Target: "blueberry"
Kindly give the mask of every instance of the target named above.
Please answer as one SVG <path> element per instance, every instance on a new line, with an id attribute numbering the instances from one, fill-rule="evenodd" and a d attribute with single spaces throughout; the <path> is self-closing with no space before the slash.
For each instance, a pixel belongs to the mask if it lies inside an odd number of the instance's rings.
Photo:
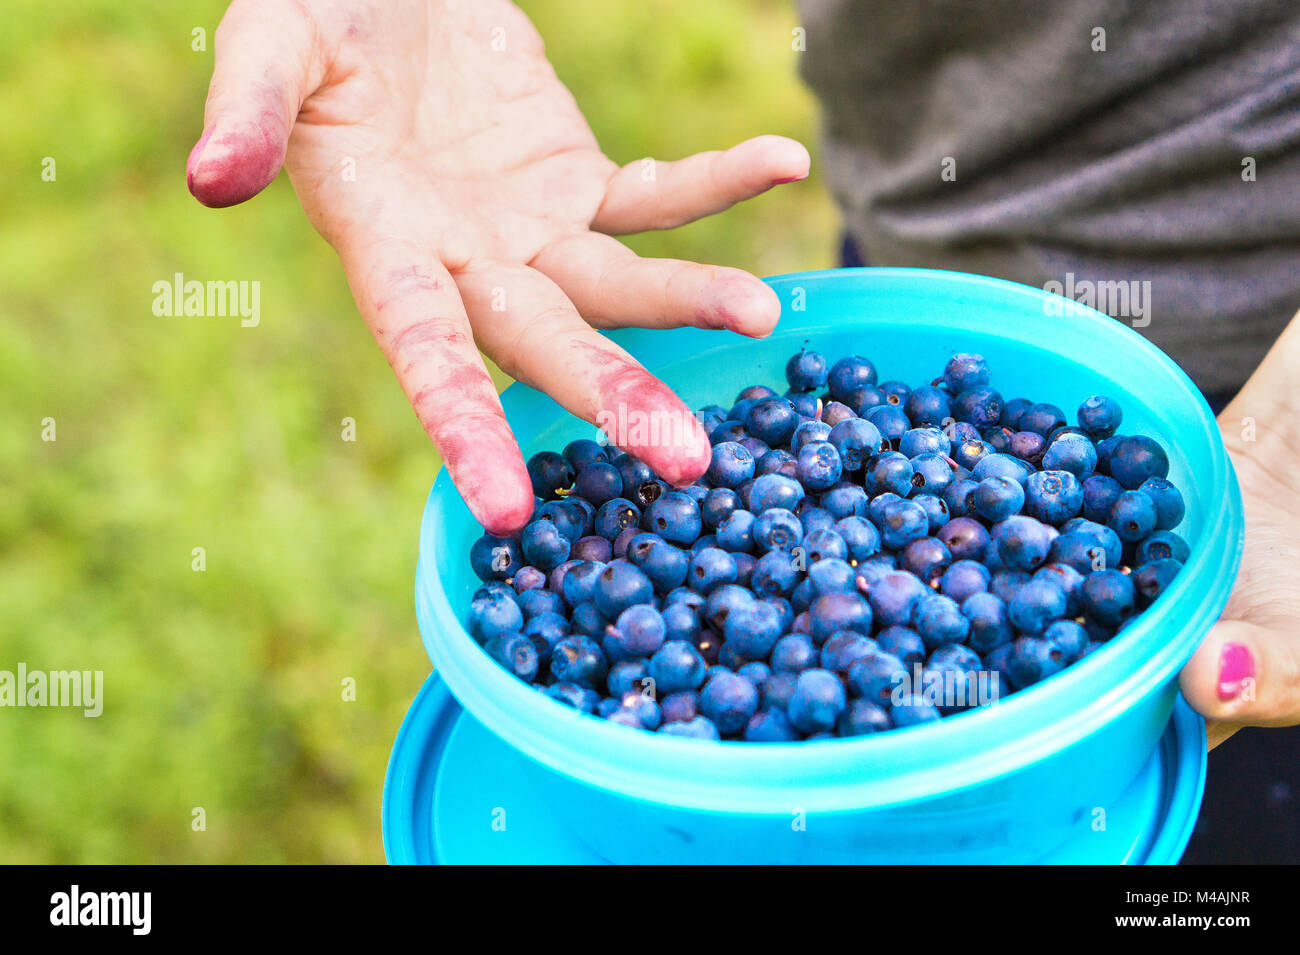
<path id="1" fill-rule="evenodd" d="M 837 521 L 852 516 L 862 516 L 866 514 L 868 503 L 867 495 L 863 488 L 855 485 L 840 484 L 824 493 L 821 498 L 821 504 Z"/>
<path id="2" fill-rule="evenodd" d="M 996 390 L 986 385 L 975 385 L 962 390 L 951 403 L 952 416 L 958 421 L 967 422 L 981 429 L 995 425 L 999 420 L 1002 410 L 1002 397 Z"/>
<path id="3" fill-rule="evenodd" d="M 927 535 L 929 528 L 929 517 L 924 508 L 910 500 L 890 501 L 884 509 L 880 528 L 883 542 L 886 547 L 895 550 L 900 549 L 911 541 Z"/>
<path id="4" fill-rule="evenodd" d="M 911 459 L 922 454 L 946 454 L 951 448 L 950 441 L 943 431 L 934 427 L 918 427 L 911 429 L 904 433 L 899 442 L 898 451 Z"/>
<path id="5" fill-rule="evenodd" d="M 699 703 L 700 712 L 712 721 L 721 735 L 733 735 L 743 730 L 759 707 L 759 692 L 755 685 L 743 677 L 733 674 L 720 674 L 707 682 L 700 694 Z"/>
<path id="6" fill-rule="evenodd" d="M 1129 576 L 1116 569 L 1106 569 L 1087 574 L 1082 585 L 1082 599 L 1086 612 L 1102 624 L 1116 627 L 1133 613 L 1135 602 L 1135 588 Z"/>
<path id="7" fill-rule="evenodd" d="M 813 598 L 832 593 L 854 593 L 857 589 L 857 578 L 855 568 L 840 558 L 828 557 L 807 568 L 807 578 Z"/>
<path id="8" fill-rule="evenodd" d="M 862 414 L 863 418 L 877 428 L 883 438 L 896 445 L 911 426 L 910 420 L 902 409 L 890 404 L 882 404 L 877 406 L 865 409 Z"/>
<path id="9" fill-rule="evenodd" d="M 512 579 L 512 584 L 517 594 L 522 594 L 526 591 L 546 587 L 547 583 L 547 575 L 533 566 L 524 565 L 515 572 Z"/>
<path id="10" fill-rule="evenodd" d="M 994 453 L 982 457 L 971 471 L 972 480 L 981 481 L 987 478 L 999 476 L 1011 478 L 1024 485 L 1027 481 L 1030 471 L 1026 464 L 1013 456 L 1002 453 Z"/>
<path id="11" fill-rule="evenodd" d="M 965 640 L 970 630 L 970 622 L 961 612 L 960 606 L 950 598 L 939 594 L 929 593 L 918 600 L 913 611 L 913 626 L 924 642 L 927 649 L 932 651 L 936 647 Z"/>
<path id="12" fill-rule="evenodd" d="M 1058 620 L 1047 627 L 1043 634 L 1043 638 L 1058 649 L 1063 654 L 1063 662 L 1068 665 L 1081 657 L 1089 641 L 1087 632 L 1083 626 L 1072 620 Z"/>
<path id="13" fill-rule="evenodd" d="M 861 562 L 878 553 L 881 547 L 881 537 L 875 526 L 861 516 L 849 515 L 836 522 L 835 526 L 836 532 L 844 543 L 846 548 L 846 559 L 855 563 Z"/>
<path id="14" fill-rule="evenodd" d="M 1006 477 L 996 476 L 982 479 L 977 486 L 972 499 L 976 513 L 990 523 L 997 523 L 1019 513 L 1025 504 L 1026 496 L 1024 487 L 1016 480 Z"/>
<path id="15" fill-rule="evenodd" d="M 808 531 L 805 523 L 801 518 L 801 522 L 805 527 L 805 533 L 799 545 L 807 564 L 813 564 L 823 559 L 832 558 L 845 561 L 848 556 L 848 548 L 842 537 L 835 530 L 826 530 Z"/>
<path id="16" fill-rule="evenodd" d="M 801 451 L 804 446 L 810 443 L 829 440 L 831 426 L 822 421 L 816 420 L 809 420 L 801 423 L 796 429 L 790 443 L 791 452 L 796 455 Z"/>
<path id="17" fill-rule="evenodd" d="M 727 517 L 741 506 L 739 497 L 734 490 L 727 488 L 716 488 L 709 490 L 700 508 L 703 526 L 714 531 Z"/>
<path id="18" fill-rule="evenodd" d="M 988 591 L 991 574 L 985 565 L 976 560 L 965 559 L 953 563 L 944 571 L 940 583 L 940 591 L 960 604 L 972 595 Z"/>
<path id="19" fill-rule="evenodd" d="M 519 543 L 512 538 L 484 534 L 472 545 L 470 555 L 471 567 L 480 580 L 486 581 L 495 580 L 502 581 L 510 579 L 523 565 L 523 556 Z"/>
<path id="20" fill-rule="evenodd" d="M 1134 490 L 1139 488 L 1149 477 L 1167 478 L 1169 466 L 1168 458 L 1162 447 L 1150 438 L 1143 436 L 1123 437 L 1111 447 L 1108 459 L 1109 472 L 1125 489 Z"/>
<path id="21" fill-rule="evenodd" d="M 1095 470 L 1097 459 L 1095 446 L 1088 437 L 1071 433 L 1063 433 L 1054 439 L 1042 457 L 1042 467 L 1046 470 L 1059 470 L 1069 472 L 1081 481 L 1090 476 Z"/>
<path id="22" fill-rule="evenodd" d="M 648 668 L 650 677 L 655 681 L 656 694 L 665 695 L 682 691 L 697 689 L 703 682 L 707 665 L 699 650 L 692 644 L 685 641 L 667 641 L 651 656 Z"/>
<path id="23" fill-rule="evenodd" d="M 803 528 L 805 538 L 818 533 L 835 533 L 834 526 L 838 519 L 826 509 L 818 506 L 813 506 L 810 500 L 806 499 L 795 512 Z"/>
<path id="24" fill-rule="evenodd" d="M 1043 523 L 1059 525 L 1078 514 L 1084 502 L 1084 491 L 1077 478 L 1073 473 L 1063 470 L 1043 470 L 1030 475 L 1025 486 L 1025 512 Z"/>
<path id="25" fill-rule="evenodd" d="M 560 581 L 559 593 L 568 605 L 576 606 L 594 599 L 598 577 L 603 571 L 606 565 L 590 561 L 576 561 L 569 564 Z"/>
<path id="26" fill-rule="evenodd" d="M 1036 432 L 1030 431 L 1019 431 L 1013 433 L 1007 443 L 1006 452 L 1030 464 L 1037 465 L 1042 461 L 1044 455 L 1048 448 L 1048 439 Z"/>
<path id="27" fill-rule="evenodd" d="M 888 711 L 882 705 L 862 699 L 856 699 L 849 702 L 837 724 L 838 735 L 842 737 L 859 736 L 889 730 L 893 725 Z"/>
<path id="28" fill-rule="evenodd" d="M 854 662 L 878 652 L 878 645 L 873 639 L 855 631 L 845 630 L 831 634 L 821 648 L 819 663 L 822 669 L 844 674 Z"/>
<path id="29" fill-rule="evenodd" d="M 974 675 L 980 670 L 982 663 L 980 655 L 969 647 L 958 643 L 946 643 L 936 648 L 926 662 L 926 666 L 931 669 L 952 667 Z"/>
<path id="30" fill-rule="evenodd" d="M 771 446 L 775 446 L 787 443 L 799 422 L 798 415 L 789 399 L 779 396 L 770 396 L 758 400 L 748 411 L 744 419 L 746 430 L 753 436 L 758 438 Z"/>
<path id="31" fill-rule="evenodd" d="M 960 478 L 953 481 L 943 492 L 943 499 L 952 518 L 958 518 L 967 517 L 975 513 L 974 508 L 974 494 L 979 482 L 973 480 Z"/>
<path id="32" fill-rule="evenodd" d="M 848 394 L 860 388 L 876 385 L 877 376 L 875 367 L 869 360 L 860 356 L 847 356 L 835 362 L 829 370 L 827 383 L 832 396 L 842 402 Z"/>
<path id="33" fill-rule="evenodd" d="M 1031 579 L 1044 580 L 1052 583 L 1063 591 L 1067 600 L 1066 616 L 1076 616 L 1082 609 L 1082 595 L 1081 588 L 1084 575 L 1068 564 L 1047 563 L 1034 572 Z"/>
<path id="34" fill-rule="evenodd" d="M 913 540 L 906 544 L 900 554 L 900 567 L 928 583 L 936 583 L 952 561 L 951 553 L 945 544 L 935 537 L 925 536 Z"/>
<path id="35" fill-rule="evenodd" d="M 1127 543 L 1136 543 L 1147 537 L 1156 529 L 1157 521 L 1156 505 L 1150 496 L 1140 491 L 1123 491 L 1113 505 L 1107 524 L 1121 540 Z"/>
<path id="36" fill-rule="evenodd" d="M 1121 557 L 1122 544 L 1115 532 L 1106 526 L 1098 525 L 1105 534 L 1100 534 L 1086 530 L 1067 531 L 1052 541 L 1049 556 L 1052 562 L 1066 564 L 1085 575 L 1094 571 L 1117 565 Z"/>
<path id="37" fill-rule="evenodd" d="M 596 534 L 613 542 L 623 530 L 637 527 L 641 519 L 641 510 L 630 501 L 624 498 L 616 498 L 603 503 L 597 510 L 594 522 L 594 529 Z"/>
<path id="38" fill-rule="evenodd" d="M 748 509 L 756 514 L 771 508 L 780 508 L 793 511 L 805 497 L 804 488 L 794 479 L 786 475 L 773 473 L 761 476 L 755 479 L 749 493 Z"/>
<path id="39" fill-rule="evenodd" d="M 821 412 L 820 420 L 829 425 L 832 429 L 842 421 L 852 419 L 857 417 L 856 413 L 844 403 L 833 400 L 824 402 Z"/>
<path id="40" fill-rule="evenodd" d="M 779 708 L 769 707 L 753 716 L 745 728 L 744 739 L 750 742 L 789 742 L 798 740 L 801 736 L 794 728 L 783 710 Z"/>
<path id="41" fill-rule="evenodd" d="M 700 535 L 702 528 L 699 506 L 691 496 L 679 491 L 672 491 L 663 494 L 651 504 L 647 512 L 649 526 L 666 540 L 677 544 L 688 545 Z"/>
<path id="42" fill-rule="evenodd" d="M 707 594 L 720 585 L 736 582 L 737 572 L 736 560 L 727 551 L 714 547 L 706 547 L 695 553 L 691 560 L 688 576 L 688 585 L 702 594 Z"/>
<path id="43" fill-rule="evenodd" d="M 907 668 L 903 660 L 891 653 L 882 651 L 857 658 L 848 667 L 846 677 L 849 690 L 857 698 L 879 704 L 888 705 L 896 687 L 900 686 L 907 678 Z M 921 659 L 918 650 L 917 663 Z"/>
<path id="44" fill-rule="evenodd" d="M 733 488 L 755 475 L 755 459 L 748 449 L 735 441 L 725 441 L 713 446 L 711 462 L 706 473 L 708 480 L 717 487 Z"/>
<path id="45" fill-rule="evenodd" d="M 877 386 L 888 404 L 901 407 L 905 402 L 906 398 L 910 395 L 911 389 L 905 382 L 894 380 L 881 383 Z"/>
<path id="46" fill-rule="evenodd" d="M 623 611 L 614 624 L 609 627 L 602 645 L 607 658 L 612 662 L 652 656 L 666 641 L 667 629 L 665 621 L 661 613 L 650 605 L 634 605 Z"/>
<path id="47" fill-rule="evenodd" d="M 794 672 L 775 672 L 764 684 L 760 691 L 761 708 L 765 710 L 778 709 L 784 712 L 788 706 L 789 699 L 793 694 L 798 674 Z"/>
<path id="48" fill-rule="evenodd" d="M 1035 637 L 1021 637 L 1013 643 L 1007 665 L 1009 674 L 1015 686 L 1024 688 L 1060 671 L 1066 664 L 1065 653 L 1057 646 L 1048 640 Z"/>
<path id="49" fill-rule="evenodd" d="M 607 676 L 606 685 L 611 696 L 621 700 L 631 694 L 645 695 L 650 684 L 647 682 L 648 668 L 646 659 L 617 661 L 610 668 Z"/>
<path id="50" fill-rule="evenodd" d="M 801 732 L 810 733 L 832 729 L 844 711 L 847 703 L 844 687 L 837 675 L 823 669 L 813 668 L 799 674 L 787 707 L 787 715 L 791 723 Z"/>
<path id="51" fill-rule="evenodd" d="M 686 583 L 691 559 L 686 553 L 662 540 L 646 535 L 641 535 L 628 546 L 627 559 L 649 579 L 655 592 L 666 593 Z"/>
<path id="52" fill-rule="evenodd" d="M 1170 530 L 1180 524 L 1185 514 L 1185 504 L 1181 493 L 1178 488 L 1166 479 L 1161 477 L 1151 477 L 1143 482 L 1138 490 L 1151 498 L 1156 508 L 1157 518 L 1156 529 L 1161 530 Z"/>
<path id="53" fill-rule="evenodd" d="M 604 685 L 608 672 L 608 662 L 599 644 L 588 636 L 572 635 L 559 640 L 553 647 L 549 667 L 552 675 L 559 683 L 570 683 L 586 688 L 592 688 Z"/>
<path id="54" fill-rule="evenodd" d="M 592 561 L 599 563 L 607 563 L 613 559 L 613 551 L 612 542 L 598 535 L 592 535 L 581 538 L 572 545 L 570 559 Z"/>
<path id="55" fill-rule="evenodd" d="M 774 606 L 763 601 L 752 600 L 747 604 L 743 604 L 727 612 L 723 626 L 724 646 L 731 646 L 734 652 L 746 661 L 761 660 L 767 657 L 781 634 L 782 626 L 779 612 Z"/>
<path id="56" fill-rule="evenodd" d="M 593 599 L 596 606 L 607 619 L 614 620 L 625 610 L 634 604 L 651 602 L 653 594 L 653 584 L 646 574 L 632 564 L 620 564 L 616 562 L 607 565 L 598 577 Z"/>
<path id="57" fill-rule="evenodd" d="M 1132 573 L 1132 579 L 1137 596 L 1144 607 L 1153 602 L 1172 582 L 1182 567 L 1181 563 L 1168 557 L 1143 564 Z"/>
<path id="58" fill-rule="evenodd" d="M 752 525 L 751 534 L 756 549 L 761 553 L 773 550 L 789 551 L 798 546 L 803 536 L 802 524 L 792 511 L 782 508 L 770 508 L 762 511 Z"/>
<path id="59" fill-rule="evenodd" d="M 1157 530 L 1139 544 L 1136 550 L 1136 563 L 1143 564 L 1162 559 L 1169 558 L 1185 564 L 1190 555 L 1190 547 L 1180 535 L 1166 530 Z"/>
<path id="60" fill-rule="evenodd" d="M 755 602 L 755 597 L 749 590 L 735 585 L 722 585 L 708 595 L 701 618 L 708 623 L 713 629 L 721 631 L 729 614 L 740 607 L 747 606 Z"/>
<path id="61" fill-rule="evenodd" d="M 607 621 L 593 602 L 577 605 L 572 610 L 570 616 L 570 628 L 574 633 L 598 639 L 603 636 Z"/>
<path id="62" fill-rule="evenodd" d="M 816 417 L 819 401 L 814 391 L 800 392 L 789 390 L 784 395 L 791 403 L 800 417 L 812 419 Z"/>
<path id="63" fill-rule="evenodd" d="M 566 603 L 560 595 L 547 589 L 533 588 L 518 595 L 518 603 L 526 621 L 530 621 L 535 617 L 544 613 L 553 613 L 561 616 L 566 611 Z"/>
<path id="64" fill-rule="evenodd" d="M 944 454 L 932 453 L 922 453 L 910 460 L 913 472 L 910 482 L 912 495 L 923 493 L 934 495 L 941 494 L 955 479 L 954 462 Z"/>
<path id="65" fill-rule="evenodd" d="M 991 373 L 983 356 L 971 353 L 957 353 L 952 356 L 945 367 L 942 379 L 943 383 L 952 394 L 959 394 L 968 389 L 989 384 Z"/>
<path id="66" fill-rule="evenodd" d="M 525 682 L 531 682 L 537 674 L 539 666 L 539 657 L 537 649 L 532 639 L 518 632 L 499 635 L 490 639 L 484 645 L 484 650 L 506 670 Z"/>
<path id="67" fill-rule="evenodd" d="M 718 545 L 723 549 L 733 552 L 751 552 L 754 546 L 752 534 L 755 517 L 750 511 L 741 509 L 732 512 L 718 527 L 716 537 Z"/>
<path id="68" fill-rule="evenodd" d="M 620 496 L 623 492 L 622 478 L 617 469 L 605 462 L 594 462 L 585 466 L 577 472 L 575 487 L 578 494 L 593 504 L 599 506 L 607 501 Z"/>
<path id="69" fill-rule="evenodd" d="M 891 451 L 877 456 L 868 467 L 865 478 L 867 490 L 874 495 L 881 495 L 887 493 L 900 497 L 904 497 L 910 494 L 913 488 L 913 479 L 916 473 L 910 460 L 900 453 Z"/>
<path id="70" fill-rule="evenodd" d="M 782 637 L 773 645 L 770 655 L 770 666 L 775 673 L 799 673 L 806 669 L 817 666 L 820 660 L 819 652 L 807 634 L 792 633 Z"/>
<path id="71" fill-rule="evenodd" d="M 790 594 L 798 582 L 799 575 L 790 552 L 782 550 L 772 550 L 762 556 L 754 565 L 750 577 L 750 587 L 755 593 L 769 596 Z"/>
<path id="72" fill-rule="evenodd" d="M 939 529 L 935 536 L 947 546 L 955 561 L 984 559 L 990 540 L 990 535 L 987 529 L 975 519 L 967 517 L 955 517 Z"/>
<path id="73" fill-rule="evenodd" d="M 907 666 L 922 663 L 926 655 L 925 645 L 920 635 L 909 627 L 893 625 L 880 630 L 875 637 L 882 654 L 894 655 Z"/>
<path id="74" fill-rule="evenodd" d="M 1034 570 L 1046 560 L 1052 541 L 1058 532 L 1034 518 L 1023 515 L 1015 515 L 995 525 L 991 537 L 1001 560 L 1008 568 L 1026 571 Z"/>
<path id="75" fill-rule="evenodd" d="M 563 456 L 575 473 L 590 464 L 597 463 L 607 463 L 608 459 L 606 449 L 595 441 L 588 439 L 578 439 L 568 443 L 563 450 Z"/>
<path id="76" fill-rule="evenodd" d="M 942 718 L 938 709 L 921 695 L 909 694 L 892 703 L 890 710 L 890 718 L 895 727 L 907 727 L 940 720 Z"/>
<path id="77" fill-rule="evenodd" d="M 703 716 L 697 716 L 692 719 L 685 721 L 664 722 L 656 732 L 665 735 L 692 739 L 713 740 L 720 740 L 720 734 L 712 722 Z"/>
<path id="78" fill-rule="evenodd" d="M 594 713 L 601 697 L 594 690 L 568 682 L 558 682 L 547 687 L 544 691 L 550 698 L 585 713 Z"/>
<path id="79" fill-rule="evenodd" d="M 662 725 L 662 713 L 658 704 L 638 692 L 634 692 L 619 700 L 614 700 L 618 708 L 607 718 L 624 725 L 653 731 Z"/>
<path id="80" fill-rule="evenodd" d="M 562 455 L 551 451 L 542 451 L 532 456 L 527 463 L 527 468 L 535 495 L 544 500 L 555 499 L 559 490 L 571 488 L 574 480 L 574 469 Z"/>
<path id="81" fill-rule="evenodd" d="M 820 646 L 832 635 L 841 630 L 852 630 L 865 635 L 871 633 L 872 609 L 868 602 L 856 593 L 826 593 L 817 598 L 810 607 L 811 636 L 814 643 Z"/>
<path id="82" fill-rule="evenodd" d="M 754 473 L 757 478 L 770 474 L 778 474 L 788 478 L 797 480 L 797 458 L 792 454 L 784 449 L 769 449 L 758 457 Z M 741 488 L 753 483 L 751 481 L 742 483 L 736 487 Z"/>
<path id="83" fill-rule="evenodd" d="M 980 459 L 995 452 L 990 444 L 979 438 L 968 438 L 963 440 L 951 443 L 950 450 L 952 458 L 958 465 L 972 470 Z"/>
<path id="84" fill-rule="evenodd" d="M 912 390 L 904 403 L 904 410 L 913 424 L 918 427 L 939 427 L 951 414 L 949 395 L 938 388 L 928 385 L 924 385 Z"/>
<path id="85" fill-rule="evenodd" d="M 1058 407 L 1049 403 L 1036 403 L 1023 410 L 1017 423 L 1019 430 L 1036 432 L 1046 438 L 1053 430 L 1066 424 L 1064 412 Z"/>
<path id="86" fill-rule="evenodd" d="M 824 387 L 828 380 L 828 366 L 825 358 L 820 353 L 802 350 L 789 358 L 785 367 L 785 375 L 790 388 L 797 391 L 804 392 Z"/>
<path id="87" fill-rule="evenodd" d="M 689 722 L 699 715 L 699 695 L 695 690 L 671 692 L 660 700 L 661 715 L 664 723 L 675 722 Z"/>
<path id="88" fill-rule="evenodd" d="M 914 575 L 904 572 L 887 573 L 868 593 L 870 607 L 875 619 L 884 626 L 907 626 L 911 624 L 914 611 L 919 599 L 934 592 Z"/>
<path id="89" fill-rule="evenodd" d="M 1110 476 L 1101 474 L 1092 474 L 1082 484 L 1083 498 L 1081 508 L 1081 515 L 1091 521 L 1104 523 L 1108 518 L 1112 507 L 1124 488 Z"/>
<path id="90" fill-rule="evenodd" d="M 980 653 L 987 653 L 1012 640 L 1013 635 L 1004 600 L 992 593 L 980 593 L 972 595 L 962 602 L 961 611 L 970 623 L 968 643 L 971 648 Z"/>
<path id="91" fill-rule="evenodd" d="M 759 661 L 754 661 L 743 664 L 736 669 L 735 673 L 748 681 L 761 691 L 762 685 L 771 675 L 771 669 L 766 663 Z"/>
<path id="92" fill-rule="evenodd" d="M 481 643 L 500 635 L 520 630 L 525 622 L 516 597 L 511 590 L 503 585 L 486 585 L 475 592 L 471 599 L 468 620 L 470 634 Z"/>
<path id="93" fill-rule="evenodd" d="M 1121 406 L 1111 398 L 1103 396 L 1091 396 L 1080 404 L 1077 411 L 1077 419 L 1081 428 L 1095 439 L 1103 439 L 1112 436 L 1121 424 L 1123 416 Z"/>
<path id="94" fill-rule="evenodd" d="M 558 531 L 570 542 L 575 542 L 589 532 L 588 526 L 588 514 L 584 507 L 592 506 L 579 497 L 571 499 L 547 501 L 537 508 L 532 524 L 553 523 Z"/>
<path id="95" fill-rule="evenodd" d="M 826 441 L 814 441 L 807 444 L 799 451 L 796 472 L 797 478 L 808 490 L 820 492 L 829 488 L 840 479 L 842 468 L 839 454 L 834 445 Z"/>
<path id="96" fill-rule="evenodd" d="M 1046 579 L 1033 579 L 1018 590 L 1008 603 L 1008 616 L 1013 626 L 1022 633 L 1039 636 L 1052 622 L 1064 618 L 1067 607 L 1067 599 L 1064 590 L 1054 582 Z"/>

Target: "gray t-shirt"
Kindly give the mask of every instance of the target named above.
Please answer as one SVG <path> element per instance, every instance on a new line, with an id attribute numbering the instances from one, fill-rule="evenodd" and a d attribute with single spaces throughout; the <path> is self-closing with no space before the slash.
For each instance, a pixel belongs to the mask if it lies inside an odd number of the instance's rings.
<path id="1" fill-rule="evenodd" d="M 1300 0 L 798 0 L 806 33 L 801 74 L 824 103 L 822 166 L 852 234 L 869 264 L 935 267 L 990 274 L 1087 298 L 1090 288 L 1104 295 L 1103 310 L 1121 314 L 1176 359 L 1204 390 L 1223 392 L 1240 386 L 1300 304 Z"/>

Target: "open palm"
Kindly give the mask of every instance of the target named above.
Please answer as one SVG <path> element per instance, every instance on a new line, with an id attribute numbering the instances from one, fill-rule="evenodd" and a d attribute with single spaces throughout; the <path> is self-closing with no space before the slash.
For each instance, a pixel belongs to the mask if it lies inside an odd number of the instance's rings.
<path id="1" fill-rule="evenodd" d="M 235 0 L 218 30 L 215 68 L 202 137 L 189 158 L 190 191 L 206 205 L 225 206 L 245 200 L 269 183 L 284 164 L 311 222 L 340 254 L 357 304 L 468 505 L 488 530 L 501 535 L 521 528 L 534 508 L 529 476 L 479 352 L 480 348 L 510 375 L 548 393 L 568 410 L 590 421 L 671 416 L 668 426 L 632 429 L 629 434 L 657 436 L 656 443 L 626 447 L 670 481 L 689 484 L 708 467 L 708 441 L 677 396 L 594 328 L 696 325 L 758 336 L 769 333 L 780 313 L 777 298 L 760 280 L 740 270 L 636 256 L 610 235 L 675 227 L 807 174 L 808 153 L 796 142 L 771 135 L 676 162 L 636 161 L 622 168 L 603 154 L 577 106 L 545 58 L 541 39 L 520 10 L 501 0 L 455 3 L 421 0 Z"/>

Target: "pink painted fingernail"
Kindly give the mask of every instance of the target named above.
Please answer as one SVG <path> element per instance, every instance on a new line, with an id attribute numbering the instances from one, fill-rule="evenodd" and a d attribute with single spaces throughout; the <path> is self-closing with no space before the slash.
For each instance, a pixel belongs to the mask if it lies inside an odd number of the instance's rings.
<path id="1" fill-rule="evenodd" d="M 772 180 L 772 185 L 776 185 L 785 184 L 793 182 L 801 181 L 807 178 L 807 174 L 802 175 L 782 178 L 779 178 Z"/>
<path id="2" fill-rule="evenodd" d="M 196 159 L 201 153 L 212 133 L 212 128 L 206 130 L 193 148 L 187 160 L 187 184 L 192 193 L 193 190 L 193 181 L 196 163 Z"/>
<path id="3" fill-rule="evenodd" d="M 1238 696 L 1246 682 L 1254 678 L 1255 670 L 1253 656 L 1246 646 L 1236 643 L 1225 643 L 1221 651 L 1218 695 L 1221 701 L 1232 700 Z"/>

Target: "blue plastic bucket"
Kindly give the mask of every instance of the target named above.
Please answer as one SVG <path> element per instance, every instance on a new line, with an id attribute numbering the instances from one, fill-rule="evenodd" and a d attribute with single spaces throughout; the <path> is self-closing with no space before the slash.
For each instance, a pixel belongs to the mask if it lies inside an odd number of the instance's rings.
<path id="1" fill-rule="evenodd" d="M 979 276 L 925 270 L 860 269 L 802 273 L 768 279 L 783 302 L 783 317 L 773 336 L 758 342 L 696 329 L 620 332 L 612 336 L 693 406 L 730 400 L 744 384 L 780 384 L 785 359 L 806 343 L 829 356 L 854 353 L 872 357 L 884 379 L 929 380 L 954 351 L 983 353 L 1000 391 L 1073 409 L 1088 394 L 1107 393 L 1124 404 L 1123 432 L 1156 435 L 1170 452 L 1170 478 L 1183 490 L 1188 512 L 1180 531 L 1193 543 L 1189 561 L 1164 597 L 1113 640 L 1068 670 L 999 703 L 932 724 L 861 738 L 778 744 L 701 742 L 638 732 L 568 709 L 507 674 L 470 638 L 461 621 L 478 582 L 468 566 L 468 549 L 481 532 L 444 471 L 435 482 L 423 518 L 415 595 L 420 631 L 438 675 L 488 741 L 518 758 L 487 799 L 494 816 L 465 824 L 489 826 L 522 799 L 571 843 L 611 862 L 1022 862 L 1057 858 L 1085 832 L 1101 833 L 1160 756 L 1177 693 L 1176 674 L 1225 605 L 1239 562 L 1244 527 L 1240 492 L 1211 412 L 1195 387 L 1163 353 L 1122 323 L 1032 288 Z M 593 435 L 593 429 L 536 392 L 516 384 L 502 395 L 506 413 L 527 454 Z M 1180 853 L 1189 831 L 1187 784 L 1147 806 L 1181 802 L 1184 814 L 1166 823 L 1182 836 L 1160 836 Z M 415 824 L 411 809 L 385 808 L 389 849 L 404 839 L 391 825 Z M 386 800 L 414 764 L 394 753 Z M 1187 775 L 1187 758 L 1161 771 L 1176 780 Z M 1190 814 L 1199 806 L 1200 776 L 1195 773 Z M 429 748 L 447 745 L 430 735 Z"/>

